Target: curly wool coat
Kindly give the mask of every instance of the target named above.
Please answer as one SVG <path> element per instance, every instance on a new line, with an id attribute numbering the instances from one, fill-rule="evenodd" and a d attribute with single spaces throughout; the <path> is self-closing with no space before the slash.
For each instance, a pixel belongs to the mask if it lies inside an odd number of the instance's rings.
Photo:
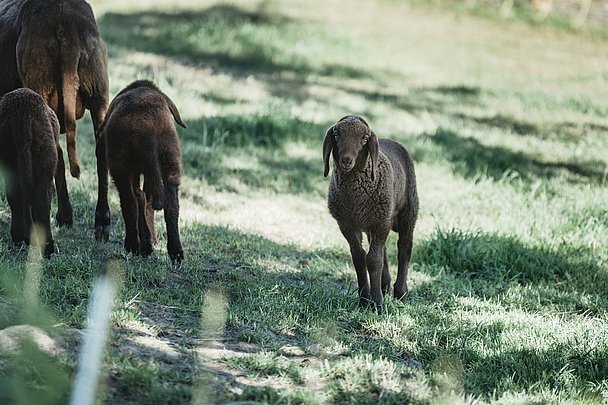
<path id="1" fill-rule="evenodd" d="M 6 187 L 7 198 L 11 209 L 11 237 L 15 243 L 29 243 L 32 222 L 44 228 L 44 243 L 41 247 L 45 256 L 50 256 L 54 251 L 54 243 L 50 227 L 50 212 L 53 189 L 53 178 L 58 160 L 58 145 L 59 123 L 55 114 L 45 103 L 41 96 L 29 89 L 21 88 L 5 94 L 0 100 L 0 162 L 7 172 Z"/>
<path id="2" fill-rule="evenodd" d="M 403 299 L 407 294 L 407 269 L 411 255 L 414 229 L 417 217 L 418 203 L 414 165 L 410 155 L 404 147 L 390 139 L 378 139 L 365 120 L 357 116 L 346 116 L 328 129 L 324 142 L 324 174 L 328 176 L 330 154 L 333 158 L 334 168 L 329 184 L 328 207 L 349 245 L 358 280 L 360 303 L 364 304 L 371 299 L 377 305 L 382 304 L 384 294 L 388 293 L 391 281 L 386 250 L 386 240 L 391 229 L 399 234 L 398 249 L 398 273 L 394 288 L 394 298 Z M 370 246 L 368 254 L 362 248 L 362 233 L 366 233 Z"/>
<path id="3" fill-rule="evenodd" d="M 149 255 L 152 251 L 152 244 L 155 240 L 153 209 L 164 209 L 164 216 L 167 229 L 167 247 L 169 255 L 173 261 L 181 261 L 184 256 L 178 228 L 179 204 L 178 193 L 181 171 L 181 154 L 178 136 L 173 121 L 186 128 L 174 103 L 150 81 L 140 80 L 132 83 L 120 92 L 110 104 L 106 118 L 102 126 L 102 141 L 105 145 L 110 173 L 119 192 L 122 212 L 126 230 L 125 243 L 126 250 L 136 254 Z M 140 177 L 143 173 L 144 179 L 143 192 L 140 187 Z"/>
<path id="4" fill-rule="evenodd" d="M 83 0 L 2 0 L 0 4 L 0 96 L 17 88 L 26 87 L 38 93 L 57 115 L 62 133 L 66 132 L 68 158 L 72 176 L 79 178 L 80 172 L 76 147 L 76 120 L 82 117 L 87 108 L 90 112 L 96 139 L 108 105 L 108 81 L 106 48 L 100 36 L 93 12 L 89 4 Z M 97 149 L 98 198 L 95 216 L 95 235 L 97 239 L 107 239 L 109 234 L 110 216 L 107 198 L 108 176 L 104 152 Z M 61 150 L 56 176 L 58 199 L 57 221 L 59 225 L 73 225 L 73 211 L 67 190 L 63 154 Z"/>

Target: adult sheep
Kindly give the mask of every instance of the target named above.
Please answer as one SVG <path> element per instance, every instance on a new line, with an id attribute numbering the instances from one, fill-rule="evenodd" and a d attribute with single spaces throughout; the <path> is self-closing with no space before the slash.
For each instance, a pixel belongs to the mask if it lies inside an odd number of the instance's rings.
<path id="1" fill-rule="evenodd" d="M 66 134 L 70 171 L 73 177 L 79 178 L 80 174 L 76 146 L 76 120 L 83 116 L 85 109 L 89 109 L 97 142 L 99 138 L 99 129 L 108 106 L 108 84 L 106 48 L 101 39 L 91 7 L 83 0 L 5 0 L 0 2 L 0 96 L 19 87 L 27 87 L 38 93 L 57 115 L 61 132 Z M 110 218 L 107 200 L 108 173 L 104 149 L 98 142 L 96 147 L 98 183 L 98 198 L 95 216 L 95 234 L 97 239 L 108 239 Z M 59 149 L 55 179 L 58 195 L 58 210 L 56 218 L 59 225 L 72 225 L 73 213 L 66 186 L 63 151 Z"/>
<path id="2" fill-rule="evenodd" d="M 383 301 L 383 295 L 389 292 L 391 279 L 388 269 L 388 259 L 386 249 L 386 240 L 391 230 L 398 232 L 398 272 L 394 287 L 394 298 L 401 300 L 408 294 L 407 281 L 408 266 L 412 250 L 413 234 L 418 212 L 418 199 L 414 166 L 410 155 L 404 147 L 390 139 L 379 139 L 362 117 L 349 115 L 341 119 L 327 130 L 323 146 L 324 176 L 328 176 L 330 156 L 333 155 L 334 167 L 329 185 L 328 206 L 350 248 L 352 259 L 357 275 L 360 304 L 365 304 L 371 301 L 379 308 Z M 370 247 L 367 255 L 362 246 L 362 232 L 367 234 Z"/>

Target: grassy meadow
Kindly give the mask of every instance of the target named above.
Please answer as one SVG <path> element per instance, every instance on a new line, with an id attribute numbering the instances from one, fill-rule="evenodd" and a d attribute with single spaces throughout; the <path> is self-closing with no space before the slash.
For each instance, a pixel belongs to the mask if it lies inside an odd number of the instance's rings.
<path id="1" fill-rule="evenodd" d="M 111 266 L 118 282 L 98 399 L 100 403 L 269 403 L 276 404 L 529 403 L 607 403 L 608 395 L 608 45 L 594 33 L 565 29 L 561 26 L 495 18 L 404 1 L 180 0 L 91 0 L 108 53 L 111 97 L 136 78 L 150 78 L 173 99 L 189 128 L 179 128 L 183 157 L 180 227 L 187 259 L 176 268 L 166 255 L 163 215 L 155 216 L 159 241 L 151 258 L 126 255 L 122 247 L 124 232 L 117 191 L 111 187 L 112 230 L 109 243 L 96 243 L 93 238 L 96 180 L 93 134 L 89 114 L 77 123 L 82 178 L 67 180 L 76 215 L 73 229 L 53 227 L 58 255 L 44 263 L 9 241 L 10 210 L 0 190 L 0 328 L 26 323 L 41 326 L 64 349 L 52 357 L 30 347 L 17 357 L 0 353 L 0 403 L 65 403 L 69 397 L 93 282 Z M 326 207 L 327 179 L 323 177 L 321 147 L 326 128 L 348 112 L 364 116 L 378 135 L 399 141 L 410 151 L 416 164 L 420 209 L 409 276 L 410 296 L 404 304 L 388 297 L 382 316 L 357 307 L 356 279 L 347 245 Z M 396 275 L 396 236 L 389 238 L 391 273 Z M 32 267 L 40 268 L 39 285 L 31 276 Z"/>

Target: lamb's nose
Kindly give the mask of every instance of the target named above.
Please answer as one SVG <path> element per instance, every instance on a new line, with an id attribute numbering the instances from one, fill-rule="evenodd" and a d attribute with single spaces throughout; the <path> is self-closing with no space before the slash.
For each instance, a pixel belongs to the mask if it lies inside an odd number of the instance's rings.
<path id="1" fill-rule="evenodd" d="M 345 157 L 341 158 L 341 164 L 344 166 L 350 166 L 352 164 L 353 160 L 351 157 Z"/>

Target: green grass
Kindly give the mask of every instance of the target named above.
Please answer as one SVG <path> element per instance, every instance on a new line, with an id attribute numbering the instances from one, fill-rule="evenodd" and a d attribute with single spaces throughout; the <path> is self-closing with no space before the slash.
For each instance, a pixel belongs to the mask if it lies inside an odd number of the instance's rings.
<path id="1" fill-rule="evenodd" d="M 110 403 L 222 403 L 244 401 L 285 404 L 349 403 L 374 404 L 481 402 L 510 403 L 600 403 L 608 401 L 608 249 L 608 125 L 607 46 L 589 32 L 574 32 L 555 22 L 530 24 L 524 15 L 506 21 L 491 15 L 400 1 L 223 2 L 182 0 L 169 5 L 156 0 L 111 2 L 100 0 L 91 2 L 109 52 L 111 97 L 135 78 L 151 78 L 174 100 L 189 129 L 178 128 L 183 152 L 180 226 L 187 257 L 180 268 L 170 264 L 161 214 L 156 217 L 159 242 L 151 258 L 129 256 L 121 249 L 124 232 L 116 189 L 109 190 L 113 229 L 108 243 L 97 244 L 92 236 L 96 188 L 93 136 L 89 117 L 78 122 L 82 179 L 67 181 L 76 214 L 73 229 L 53 228 L 59 255 L 44 263 L 36 303 L 27 300 L 37 288 L 27 282 L 36 263 L 25 248 L 13 247 L 9 234 L 10 213 L 4 195 L 0 193 L 0 328 L 26 323 L 40 326 L 65 349 L 58 357 L 48 357 L 29 346 L 17 357 L 0 354 L 0 403 L 64 403 L 71 390 L 92 284 L 110 266 L 118 269 L 118 286 L 98 400 Z M 411 150 L 416 166 L 421 207 L 409 277 L 411 293 L 405 304 L 388 298 L 382 315 L 357 308 L 355 276 L 347 246 L 326 207 L 327 180 L 322 176 L 321 147 L 326 128 L 347 113 L 363 114 L 379 136 L 397 140 Z M 396 269 L 396 236 L 388 238 L 392 273 Z"/>

